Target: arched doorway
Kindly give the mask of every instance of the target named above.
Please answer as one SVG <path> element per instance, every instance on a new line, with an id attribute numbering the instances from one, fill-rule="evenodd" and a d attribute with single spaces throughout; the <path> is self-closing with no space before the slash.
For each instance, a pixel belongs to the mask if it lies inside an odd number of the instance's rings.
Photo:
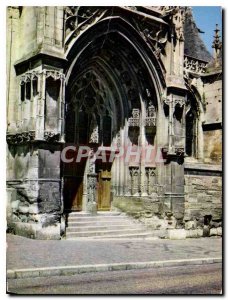
<path id="1" fill-rule="evenodd" d="M 143 194 L 141 181 L 147 182 L 146 175 L 146 166 L 141 164 L 141 161 L 135 162 L 130 161 L 126 163 L 123 158 L 109 160 L 110 155 L 113 159 L 113 153 L 118 152 L 121 147 L 126 151 L 128 146 L 137 147 L 147 144 L 154 144 L 156 140 L 156 115 L 158 108 L 158 92 L 155 88 L 154 82 L 145 59 L 136 49 L 130 41 L 134 39 L 130 35 L 126 38 L 120 29 L 120 23 L 113 22 L 108 33 L 104 23 L 98 26 L 79 42 L 79 48 L 69 53 L 69 57 L 72 61 L 67 74 L 66 101 L 66 143 L 74 143 L 77 147 L 87 146 L 94 152 L 103 150 L 104 156 L 109 159 L 104 162 L 102 159 L 93 159 L 94 167 L 91 163 L 91 157 L 75 166 L 72 174 L 68 174 L 63 170 L 65 185 L 64 190 L 74 190 L 73 186 L 67 185 L 67 178 L 72 177 L 72 183 L 80 177 L 81 184 L 77 184 L 75 200 L 80 204 L 75 206 L 87 211 L 91 189 L 96 188 L 96 207 L 100 210 L 109 210 L 111 205 L 111 194 L 128 195 L 132 193 Z M 135 180 L 131 180 L 132 168 L 136 169 L 135 176 Z M 130 187 L 131 182 L 138 186 Z M 85 170 L 82 177 L 80 170 Z M 92 178 L 89 173 L 97 175 Z M 72 200 L 63 200 L 67 202 L 72 203 Z M 140 177 L 143 172 L 145 178 Z M 86 40 L 92 41 L 86 44 Z M 145 187 L 146 192 L 149 187 Z"/>

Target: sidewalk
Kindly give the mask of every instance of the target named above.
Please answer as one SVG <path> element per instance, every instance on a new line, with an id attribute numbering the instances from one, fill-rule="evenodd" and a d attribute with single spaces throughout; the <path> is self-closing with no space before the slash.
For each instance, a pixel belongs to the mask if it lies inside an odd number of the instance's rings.
<path id="1" fill-rule="evenodd" d="M 129 240 L 50 240 L 35 240 L 13 235 L 7 235 L 7 265 L 8 277 L 11 272 L 11 277 L 15 279 L 15 270 L 26 271 L 23 269 L 29 269 L 31 270 L 43 268 L 46 270 L 50 269 L 54 270 L 67 268 L 69 269 L 88 266 L 104 265 L 121 265 L 126 264 L 125 269 L 130 268 L 130 264 L 137 265 L 142 268 L 147 265 L 147 267 L 154 266 L 154 262 L 175 261 L 176 263 L 181 262 L 185 264 L 196 263 L 203 263 L 217 261 L 221 261 L 222 253 L 222 238 L 204 238 L 180 240 L 164 240 L 160 239 L 154 240 Z M 89 269 L 94 271 L 94 267 Z"/>

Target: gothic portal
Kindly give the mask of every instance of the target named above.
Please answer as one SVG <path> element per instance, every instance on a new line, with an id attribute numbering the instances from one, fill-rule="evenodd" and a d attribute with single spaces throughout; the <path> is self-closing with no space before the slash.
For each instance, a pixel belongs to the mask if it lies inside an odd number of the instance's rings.
<path id="1" fill-rule="evenodd" d="M 8 93 L 7 104 L 7 193 L 8 197 L 7 212 L 9 231 L 34 238 L 59 238 L 64 234 L 67 213 L 74 211 L 94 214 L 98 211 L 107 211 L 121 208 L 123 203 L 141 203 L 140 216 L 142 222 L 146 217 L 154 229 L 204 228 L 205 219 L 220 225 L 222 215 L 221 192 L 222 126 L 221 99 L 222 95 L 221 70 L 221 45 L 218 28 L 215 32 L 213 58 L 201 40 L 194 21 L 190 7 L 68 7 L 15 7 L 8 7 L 7 62 Z"/>

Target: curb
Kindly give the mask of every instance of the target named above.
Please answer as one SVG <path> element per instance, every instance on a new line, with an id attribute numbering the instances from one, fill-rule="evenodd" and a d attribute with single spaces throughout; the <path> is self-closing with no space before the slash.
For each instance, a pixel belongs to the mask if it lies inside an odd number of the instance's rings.
<path id="1" fill-rule="evenodd" d="M 223 258 L 219 257 L 220 258 L 209 258 L 172 260 L 160 261 L 138 262 L 123 263 L 103 264 L 92 265 L 70 266 L 51 267 L 39 268 L 23 269 L 7 270 L 7 279 L 32 278 L 39 277 L 62 276 L 74 275 L 77 274 L 94 272 L 115 271 L 141 269 L 155 268 L 176 266 L 195 265 L 221 263 Z"/>

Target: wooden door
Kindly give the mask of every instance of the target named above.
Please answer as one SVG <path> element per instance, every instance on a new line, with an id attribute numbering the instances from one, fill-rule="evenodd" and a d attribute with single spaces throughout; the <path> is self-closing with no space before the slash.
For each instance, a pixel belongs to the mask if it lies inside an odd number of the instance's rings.
<path id="1" fill-rule="evenodd" d="M 83 186 L 83 177 L 65 177 L 64 182 L 65 180 L 64 187 L 64 198 L 65 208 L 66 210 L 77 211 L 81 211 L 82 209 Z"/>
<path id="2" fill-rule="evenodd" d="M 101 169 L 98 173 L 98 190 L 97 188 L 98 210 L 100 210 L 106 211 L 110 210 L 111 204 L 111 172 L 110 170 Z"/>
<path id="3" fill-rule="evenodd" d="M 82 160 L 80 163 L 65 164 L 64 169 L 64 209 L 68 211 L 80 211 L 82 210 L 83 190 L 83 184 L 84 174 L 85 170 L 86 160 Z"/>

